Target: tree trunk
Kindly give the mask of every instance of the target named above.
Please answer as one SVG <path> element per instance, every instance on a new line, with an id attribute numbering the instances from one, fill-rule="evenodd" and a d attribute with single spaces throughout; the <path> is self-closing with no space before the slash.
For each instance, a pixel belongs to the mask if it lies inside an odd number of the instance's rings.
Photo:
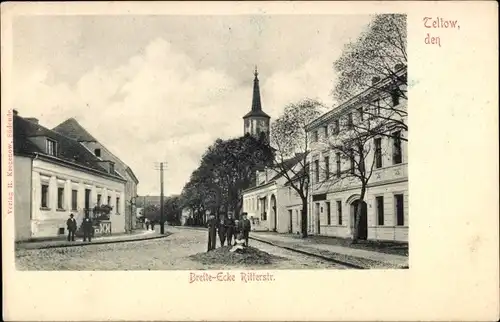
<path id="1" fill-rule="evenodd" d="M 361 215 L 363 210 L 363 206 L 364 198 L 366 190 L 366 185 L 367 184 L 363 183 L 362 184 L 360 195 L 360 199 L 359 197 L 355 216 L 355 221 L 353 235 L 352 243 L 354 244 L 358 242 L 359 236 L 359 231 L 361 219 Z"/>
<path id="2" fill-rule="evenodd" d="M 308 237 L 307 226 L 307 199 L 303 197 L 301 197 L 302 201 L 301 220 L 301 236 L 302 238 L 306 238 Z"/>

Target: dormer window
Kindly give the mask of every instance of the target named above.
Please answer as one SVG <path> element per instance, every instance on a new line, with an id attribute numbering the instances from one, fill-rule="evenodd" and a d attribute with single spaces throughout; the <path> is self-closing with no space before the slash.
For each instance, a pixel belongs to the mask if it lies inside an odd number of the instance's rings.
<path id="1" fill-rule="evenodd" d="M 96 148 L 95 150 L 94 148 L 94 152 L 95 156 L 100 157 L 101 157 L 101 150 L 100 148 Z"/>
<path id="2" fill-rule="evenodd" d="M 51 139 L 46 139 L 46 150 L 47 154 L 54 156 L 56 156 L 56 141 L 55 141 Z"/>

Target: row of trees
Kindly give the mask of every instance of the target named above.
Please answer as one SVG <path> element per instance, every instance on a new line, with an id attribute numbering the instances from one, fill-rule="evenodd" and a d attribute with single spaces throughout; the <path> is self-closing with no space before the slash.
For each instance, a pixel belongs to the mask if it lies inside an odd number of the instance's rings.
<path id="1" fill-rule="evenodd" d="M 332 94 L 338 102 L 345 102 L 354 98 L 360 107 L 358 122 L 349 122 L 347 128 L 333 138 L 329 138 L 325 141 L 330 151 L 341 156 L 343 164 L 350 164 L 350 167 L 339 172 L 330 170 L 328 166 L 322 168 L 322 173 L 329 173 L 323 178 L 330 184 L 336 184 L 344 180 L 357 181 L 360 185 L 360 201 L 363 201 L 377 159 L 372 155 L 384 153 L 380 150 L 374 151 L 373 138 L 383 136 L 402 141 L 408 140 L 400 134 L 408 129 L 406 121 L 407 111 L 399 102 L 407 99 L 407 89 L 406 15 L 376 15 L 358 39 L 346 45 L 340 58 L 333 65 L 339 77 Z M 207 209 L 215 213 L 222 211 L 233 211 L 238 215 L 242 204 L 241 192 L 255 179 L 255 169 L 270 167 L 281 173 L 302 200 L 301 231 L 303 237 L 307 237 L 307 212 L 311 170 L 308 162 L 310 150 L 307 126 L 323 112 L 324 107 L 322 103 L 311 99 L 305 99 L 286 106 L 282 115 L 275 120 L 271 127 L 271 145 L 265 140 L 248 136 L 230 140 L 217 140 L 204 154 L 199 168 L 193 172 L 181 195 L 181 206 L 191 208 L 197 222 L 203 224 L 203 215 Z M 358 206 L 353 241 L 357 241 L 362 208 Z M 295 158 L 298 164 L 291 168 L 284 160 Z"/>
<path id="2" fill-rule="evenodd" d="M 180 225 L 181 221 L 182 209 L 181 201 L 180 200 L 180 196 L 174 195 L 172 196 L 164 197 L 164 219 L 168 224 L 173 225 Z M 148 204 L 143 211 L 145 218 L 147 218 L 151 221 L 158 223 L 160 223 L 161 219 L 160 204 Z"/>

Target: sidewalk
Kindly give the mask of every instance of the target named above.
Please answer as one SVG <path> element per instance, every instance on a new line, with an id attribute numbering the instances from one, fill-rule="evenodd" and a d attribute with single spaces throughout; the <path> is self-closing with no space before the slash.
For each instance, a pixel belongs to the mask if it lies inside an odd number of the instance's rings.
<path id="1" fill-rule="evenodd" d="M 157 231 L 149 231 L 141 230 L 130 234 L 125 233 L 114 235 L 97 237 L 93 238 L 91 242 L 83 242 L 81 237 L 79 238 L 75 238 L 76 241 L 70 242 L 65 239 L 50 240 L 36 241 L 18 242 L 14 245 L 16 249 L 40 249 L 49 248 L 66 247 L 79 246 L 94 245 L 124 242 L 138 241 L 161 238 L 167 237 L 169 233 L 162 235 Z"/>
<path id="2" fill-rule="evenodd" d="M 290 248 L 314 255 L 325 257 L 344 262 L 364 268 L 408 268 L 408 257 L 399 255 L 378 252 L 336 245 L 332 245 L 313 242 L 307 239 L 302 239 L 276 233 L 267 233 L 251 232 L 249 238 L 273 244 L 277 246 Z"/>

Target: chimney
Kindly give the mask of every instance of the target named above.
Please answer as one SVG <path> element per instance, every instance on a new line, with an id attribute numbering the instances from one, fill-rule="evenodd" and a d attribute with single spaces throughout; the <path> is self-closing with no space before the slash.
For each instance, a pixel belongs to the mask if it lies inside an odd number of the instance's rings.
<path id="1" fill-rule="evenodd" d="M 394 71 L 397 71 L 403 68 L 404 66 L 405 65 L 401 63 L 397 63 L 399 64 L 396 64 L 394 69 L 396 70 Z"/>
<path id="2" fill-rule="evenodd" d="M 15 109 L 13 109 L 13 114 L 17 116 L 18 115 L 18 111 Z"/>
<path id="3" fill-rule="evenodd" d="M 380 77 L 376 76 L 372 78 L 372 85 L 373 85 L 380 81 Z"/>
<path id="4" fill-rule="evenodd" d="M 29 118 L 24 118 L 27 120 L 33 123 L 38 124 L 39 124 L 39 120 L 36 118 L 31 117 Z"/>

